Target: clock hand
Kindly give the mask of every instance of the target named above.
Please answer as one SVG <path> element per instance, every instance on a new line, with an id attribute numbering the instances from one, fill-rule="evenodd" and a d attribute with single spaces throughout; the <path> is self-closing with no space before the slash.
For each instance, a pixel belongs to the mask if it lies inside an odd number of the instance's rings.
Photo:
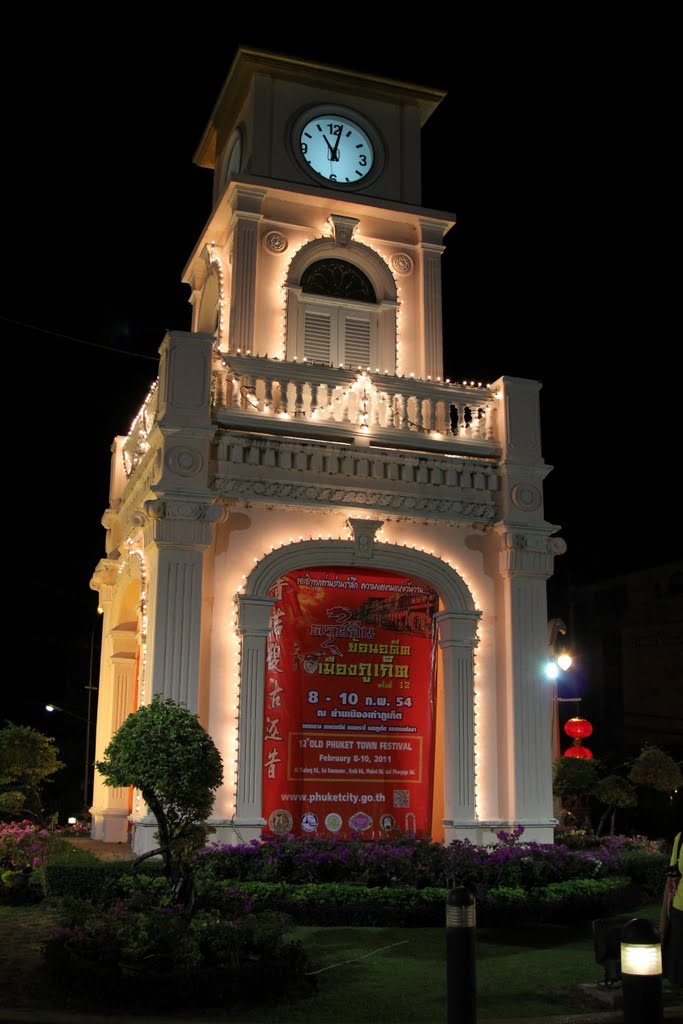
<path id="1" fill-rule="evenodd" d="M 329 153 L 329 157 L 330 161 L 334 161 L 336 159 L 335 155 L 335 151 L 330 144 L 326 136 L 322 135 L 327 146 Z"/>
<path id="2" fill-rule="evenodd" d="M 340 132 L 336 139 L 335 145 L 332 151 L 332 160 L 338 161 L 339 159 L 338 152 L 339 144 L 341 136 L 341 129 Z"/>

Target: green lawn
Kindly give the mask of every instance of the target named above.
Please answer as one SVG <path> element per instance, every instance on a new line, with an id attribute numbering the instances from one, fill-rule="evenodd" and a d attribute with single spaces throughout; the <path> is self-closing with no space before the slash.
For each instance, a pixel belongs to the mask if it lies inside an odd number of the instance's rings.
<path id="1" fill-rule="evenodd" d="M 234 1011 L 232 1019 L 245 1024 L 275 1024 L 289 1022 L 313 1022 L 317 1024 L 353 1024 L 443 1022 L 446 1018 L 445 928 L 416 929 L 341 927 L 298 927 L 291 933 L 306 945 L 317 981 L 317 991 L 312 996 L 287 1005 Z M 578 987 L 581 982 L 594 983 L 602 976 L 601 968 L 595 963 L 590 921 L 578 927 L 543 926 L 521 929 L 517 932 L 478 929 L 476 933 L 477 969 L 477 1008 L 479 1020 L 501 1017 L 541 1016 L 599 1009 L 593 1002 L 587 1004 Z M 8 951 L 0 976 L 0 1008 L 55 1005 L 53 996 L 39 988 L 40 944 L 51 928 L 50 912 L 42 905 L 24 908 L 0 908 L 0 947 Z M 656 920 L 659 908 L 653 905 L 641 909 L 635 914 Z"/>
<path id="2" fill-rule="evenodd" d="M 317 969 L 318 991 L 313 997 L 290 1006 L 241 1014 L 244 1022 L 339 1022 L 341 1006 L 345 1022 L 434 1022 L 446 1020 L 445 929 L 345 928 L 298 928 L 294 934 L 303 941 Z M 477 1006 L 479 1018 L 531 1016 L 575 1010 L 585 1006 L 577 986 L 579 980 L 596 981 L 601 970 L 594 962 L 590 929 L 569 932 L 563 929 L 535 928 L 515 936 L 482 929 L 476 936 L 477 964 Z"/>

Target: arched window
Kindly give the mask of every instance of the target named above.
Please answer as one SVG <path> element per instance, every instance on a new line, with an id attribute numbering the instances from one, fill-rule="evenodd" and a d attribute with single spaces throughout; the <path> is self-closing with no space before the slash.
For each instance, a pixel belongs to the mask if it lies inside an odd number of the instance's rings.
<path id="1" fill-rule="evenodd" d="M 396 294 L 394 281 L 385 263 L 376 254 L 360 243 L 338 246 L 330 239 L 319 239 L 303 248 L 291 263 L 288 283 L 287 340 L 287 358 L 305 359 L 310 362 L 354 369 L 380 367 L 390 372 L 395 371 L 396 325 Z"/>
<path id="2" fill-rule="evenodd" d="M 376 361 L 377 337 L 377 301 L 374 289 L 368 277 L 354 265 L 341 259 L 324 259 L 311 264 L 302 274 L 300 285 L 302 294 L 299 306 L 299 351 L 310 362 L 365 368 Z"/>
<path id="3" fill-rule="evenodd" d="M 347 261 L 336 259 L 322 259 L 312 264 L 303 273 L 301 279 L 302 292 L 365 302 L 376 303 L 377 299 L 371 280 L 358 268 Z"/>

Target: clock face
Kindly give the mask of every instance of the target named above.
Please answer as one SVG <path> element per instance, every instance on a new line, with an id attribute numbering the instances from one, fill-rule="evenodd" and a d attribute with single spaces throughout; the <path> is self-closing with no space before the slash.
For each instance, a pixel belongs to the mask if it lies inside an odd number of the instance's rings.
<path id="1" fill-rule="evenodd" d="M 344 115 L 324 113 L 310 119 L 301 130 L 299 143 L 303 160 L 319 175 L 328 181 L 343 185 L 361 182 L 371 171 L 374 161 L 373 145 L 367 133 L 353 121 Z"/>

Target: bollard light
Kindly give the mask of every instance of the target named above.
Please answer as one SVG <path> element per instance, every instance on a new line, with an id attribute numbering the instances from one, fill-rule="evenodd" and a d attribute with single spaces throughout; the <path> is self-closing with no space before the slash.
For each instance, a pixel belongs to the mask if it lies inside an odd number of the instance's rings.
<path id="1" fill-rule="evenodd" d="M 634 918 L 624 925 L 621 935 L 621 961 L 622 989 L 624 1005 L 624 1024 L 659 1024 L 663 1020 L 661 944 L 658 933 L 650 921 L 640 918 Z"/>
<path id="2" fill-rule="evenodd" d="M 621 970 L 623 974 L 642 976 L 662 975 L 662 967 L 661 944 L 653 927 L 649 922 L 643 919 L 633 919 L 623 928 L 621 943 Z"/>
<path id="3" fill-rule="evenodd" d="M 476 921 L 476 906 L 474 894 L 465 886 L 455 886 L 453 879 L 449 879 L 446 901 L 446 928 L 447 1024 L 476 1024 L 476 954 L 475 943 Z"/>

